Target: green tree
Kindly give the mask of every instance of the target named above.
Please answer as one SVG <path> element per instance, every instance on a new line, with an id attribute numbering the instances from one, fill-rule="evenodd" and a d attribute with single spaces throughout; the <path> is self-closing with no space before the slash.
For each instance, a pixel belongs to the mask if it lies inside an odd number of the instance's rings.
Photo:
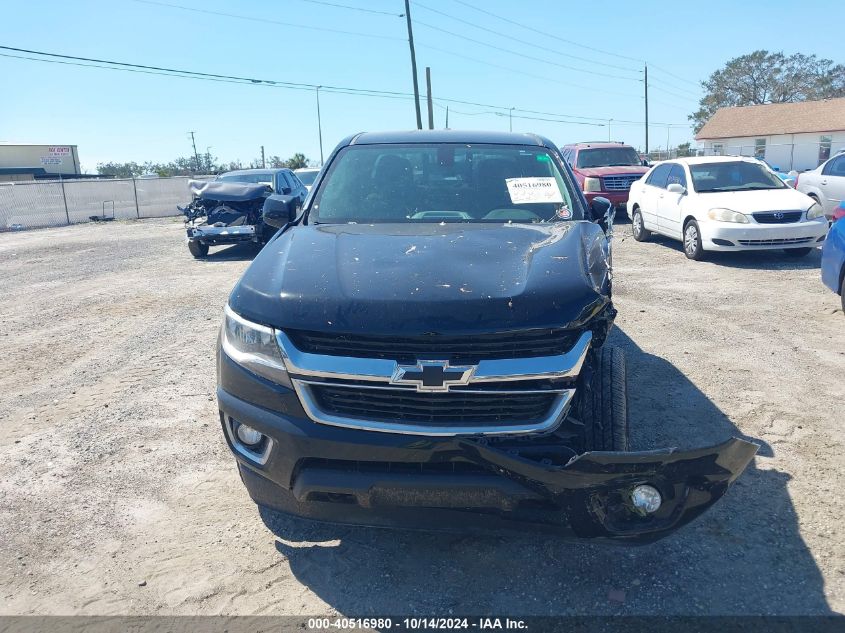
<path id="1" fill-rule="evenodd" d="M 765 50 L 759 50 L 730 60 L 701 84 L 706 94 L 700 101 L 699 110 L 687 117 L 693 122 L 696 134 L 717 109 L 724 107 L 794 102 L 840 97 L 845 96 L 845 67 L 828 59 L 820 59 L 813 55 L 794 54 L 788 57 L 782 52 L 771 53 Z"/>
<path id="2" fill-rule="evenodd" d="M 691 148 L 691 142 L 685 142 L 678 145 L 675 151 L 675 157 L 686 157 L 693 156 L 694 152 Z"/>
<path id="3" fill-rule="evenodd" d="M 97 163 L 96 169 L 99 175 L 114 176 L 120 178 L 130 178 L 144 173 L 143 167 L 134 162 L 119 163 L 115 162 L 108 162 L 104 163 Z"/>
<path id="4" fill-rule="evenodd" d="M 309 166 L 309 162 L 305 155 L 301 153 L 296 153 L 290 158 L 286 162 L 285 166 L 291 169 L 297 169 Z"/>

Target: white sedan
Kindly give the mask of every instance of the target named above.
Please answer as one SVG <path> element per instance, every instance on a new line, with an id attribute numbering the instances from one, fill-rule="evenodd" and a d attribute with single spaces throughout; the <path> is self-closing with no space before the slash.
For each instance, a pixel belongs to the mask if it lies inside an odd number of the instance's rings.
<path id="1" fill-rule="evenodd" d="M 788 255 L 804 256 L 824 240 L 828 226 L 822 207 L 809 197 L 789 187 L 762 162 L 752 158 L 720 156 L 708 156 L 665 161 L 655 166 L 631 187 L 628 204 L 634 238 L 638 241 L 646 241 L 653 232 L 683 241 L 685 255 L 691 259 L 702 259 L 704 251 L 730 251 L 784 249 Z"/>

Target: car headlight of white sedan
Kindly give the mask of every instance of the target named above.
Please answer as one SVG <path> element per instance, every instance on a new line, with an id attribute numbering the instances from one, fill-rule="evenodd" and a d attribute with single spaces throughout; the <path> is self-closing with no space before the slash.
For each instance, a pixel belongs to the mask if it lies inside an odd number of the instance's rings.
<path id="1" fill-rule="evenodd" d="M 741 213 L 725 208 L 713 208 L 708 211 L 707 215 L 709 219 L 723 222 L 742 223 L 749 223 L 747 216 Z"/>
<path id="2" fill-rule="evenodd" d="M 818 203 L 813 203 L 807 211 L 807 215 L 806 216 L 808 220 L 824 217 L 824 210 L 822 206 Z"/>

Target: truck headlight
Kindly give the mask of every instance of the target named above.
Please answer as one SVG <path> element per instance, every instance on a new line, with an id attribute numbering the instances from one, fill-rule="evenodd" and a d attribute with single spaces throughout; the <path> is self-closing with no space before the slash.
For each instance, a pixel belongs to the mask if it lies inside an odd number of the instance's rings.
<path id="1" fill-rule="evenodd" d="M 291 388 L 292 386 L 273 329 L 247 320 L 237 314 L 227 305 L 224 311 L 224 319 L 221 338 L 222 349 L 232 360 L 250 371 L 275 383 Z"/>
<path id="2" fill-rule="evenodd" d="M 713 208 L 708 211 L 707 216 L 712 220 L 736 223 L 749 223 L 747 216 L 741 213 L 725 208 Z"/>
<path id="3" fill-rule="evenodd" d="M 824 216 L 824 210 L 822 206 L 818 203 L 814 202 L 808 210 L 806 216 L 808 220 L 819 218 Z"/>
<path id="4" fill-rule="evenodd" d="M 601 192 L 601 182 L 599 178 L 595 177 L 585 177 L 583 185 L 583 192 Z"/>

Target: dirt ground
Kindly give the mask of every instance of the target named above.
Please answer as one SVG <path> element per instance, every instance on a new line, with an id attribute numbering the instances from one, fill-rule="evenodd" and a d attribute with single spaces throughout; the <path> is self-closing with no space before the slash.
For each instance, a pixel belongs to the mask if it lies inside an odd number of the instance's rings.
<path id="1" fill-rule="evenodd" d="M 815 614 L 845 611 L 845 461 L 843 457 L 845 410 L 845 322 L 837 297 L 819 282 L 819 252 L 797 261 L 778 252 L 722 255 L 701 263 L 686 260 L 678 244 L 666 240 L 634 243 L 628 224 L 617 227 L 615 301 L 620 313 L 612 341 L 627 350 L 634 448 L 702 445 L 738 435 L 762 444 L 758 457 L 724 499 L 690 526 L 657 544 L 635 548 L 566 542 L 528 532 L 510 537 L 419 533 L 316 525 L 276 515 L 260 515 L 242 486 L 216 419 L 214 345 L 226 295 L 255 253 L 239 246 L 216 252 L 206 261 L 194 261 L 187 252 L 180 223 L 174 219 L 90 225 L 0 235 L 0 514 L 0 614 L 568 614 Z"/>

